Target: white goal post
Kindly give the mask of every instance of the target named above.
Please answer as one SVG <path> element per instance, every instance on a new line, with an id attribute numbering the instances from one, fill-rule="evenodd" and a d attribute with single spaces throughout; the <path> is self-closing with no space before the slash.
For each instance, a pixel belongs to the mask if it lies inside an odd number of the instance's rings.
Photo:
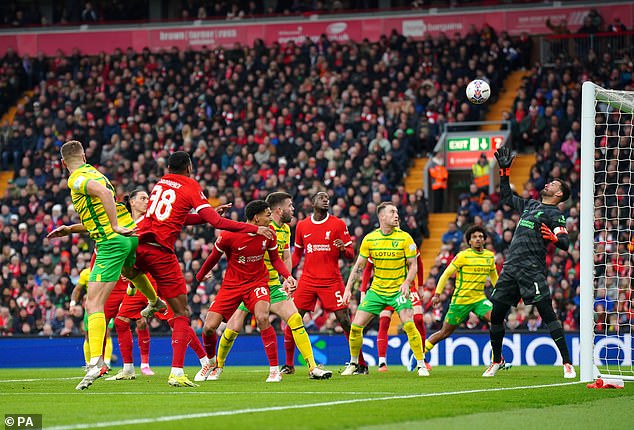
<path id="1" fill-rule="evenodd" d="M 607 90 L 591 82 L 584 82 L 582 89 L 581 134 L 580 248 L 580 300 L 580 381 L 590 381 L 599 376 L 608 376 L 634 380 L 632 337 L 631 300 L 629 293 L 623 294 L 624 288 L 631 288 L 631 268 L 634 258 L 626 249 L 632 234 L 632 196 L 623 201 L 624 193 L 630 193 L 631 187 L 627 184 L 623 184 L 620 178 L 627 176 L 634 180 L 631 157 L 634 153 L 632 130 L 632 115 L 634 111 L 634 92 Z M 595 299 L 599 305 L 595 312 Z M 622 154 L 629 154 L 625 160 Z M 624 166 L 628 171 L 623 174 Z"/>

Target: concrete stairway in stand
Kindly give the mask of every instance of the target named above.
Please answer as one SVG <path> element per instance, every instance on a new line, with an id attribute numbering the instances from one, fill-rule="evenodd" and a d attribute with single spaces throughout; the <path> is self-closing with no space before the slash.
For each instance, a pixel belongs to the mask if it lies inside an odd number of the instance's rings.
<path id="1" fill-rule="evenodd" d="M 0 124 L 4 124 L 6 123 L 10 125 L 12 123 L 19 105 L 27 103 L 33 95 L 33 91 L 26 91 L 23 95 L 14 106 L 13 106 L 4 114 L 0 120 Z M 10 183 L 9 183 L 13 178 L 13 171 L 0 171 L 0 198 L 4 198 L 6 192 L 9 187 Z"/>
<path id="2" fill-rule="evenodd" d="M 407 176 L 404 181 L 405 189 L 407 193 L 411 194 L 415 193 L 419 189 L 424 189 L 424 169 L 428 161 L 428 157 L 422 157 L 414 159 L 413 165 L 409 168 Z"/>
<path id="3" fill-rule="evenodd" d="M 456 212 L 450 212 L 448 213 L 432 213 L 429 217 L 429 223 L 430 237 L 423 240 L 423 243 L 421 249 L 421 257 L 424 267 L 424 277 L 427 278 L 430 268 L 433 267 L 435 259 L 438 255 L 442 244 L 441 237 L 448 229 L 448 224 L 456 219 Z"/>
<path id="4" fill-rule="evenodd" d="M 520 88 L 524 77 L 530 74 L 530 72 L 518 70 L 518 71 L 511 72 L 504 82 L 504 87 L 496 102 L 490 105 L 485 118 L 486 121 L 498 121 L 502 120 L 502 115 L 504 111 L 511 111 L 517 92 Z M 481 127 L 481 130 L 486 131 L 494 131 L 499 130 L 499 125 L 495 125 L 486 125 Z M 497 89 L 492 88 L 492 92 Z"/>

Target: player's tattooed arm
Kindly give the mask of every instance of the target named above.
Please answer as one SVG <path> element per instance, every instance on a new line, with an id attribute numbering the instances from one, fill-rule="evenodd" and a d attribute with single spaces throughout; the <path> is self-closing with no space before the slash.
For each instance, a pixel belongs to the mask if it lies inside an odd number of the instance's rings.
<path id="1" fill-rule="evenodd" d="M 351 297 L 352 293 L 352 289 L 363 276 L 363 272 L 367 263 L 367 258 L 359 256 L 351 272 L 346 285 L 344 292 L 343 299 L 344 303 L 348 303 Z"/>

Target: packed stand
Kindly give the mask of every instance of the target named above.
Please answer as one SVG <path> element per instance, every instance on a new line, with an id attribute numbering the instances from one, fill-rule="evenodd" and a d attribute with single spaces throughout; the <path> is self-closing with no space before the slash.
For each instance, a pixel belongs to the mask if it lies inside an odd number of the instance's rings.
<path id="1" fill-rule="evenodd" d="M 376 225 L 375 205 L 389 199 L 400 205 L 403 226 L 421 243 L 428 209 L 422 191 L 407 195 L 402 184 L 409 160 L 434 148 L 442 122 L 478 118 L 484 113 L 464 100 L 464 84 L 474 77 L 486 77 L 497 87 L 512 65 L 499 49 L 508 36 L 481 38 L 474 28 L 468 36 L 411 42 L 395 32 L 377 42 L 335 44 L 323 38 L 317 43 L 245 47 L 239 49 L 191 52 L 118 52 L 92 57 L 73 56 L 49 58 L 39 70 L 33 101 L 18 108 L 14 122 L 3 128 L 3 167 L 15 170 L 15 178 L 0 210 L 3 282 L 2 306 L 8 309 L 8 321 L 3 318 L 4 333 L 20 334 L 21 309 L 26 308 L 31 333 L 40 333 L 58 308 L 67 308 L 70 291 L 81 269 L 89 263 L 92 247 L 86 236 L 50 241 L 44 238 L 56 225 L 75 222 L 58 150 L 62 142 L 74 137 L 85 143 L 88 161 L 104 170 L 116 186 L 119 198 L 136 185 L 150 189 L 164 171 L 168 153 L 181 148 L 193 154 L 196 177 L 214 205 L 232 201 L 231 218 L 243 220 L 245 203 L 280 188 L 294 195 L 297 219 L 302 219 L 310 208 L 309 196 L 322 188 L 330 193 L 332 213 L 344 219 L 357 242 Z M 220 283 L 222 267 L 211 281 L 199 285 L 194 277 L 214 238 L 213 230 L 188 226 L 175 246 L 187 280 L 194 325 L 199 328 L 209 303 Z M 310 328 L 327 332 L 335 330 L 328 316 L 315 316 Z M 495 35 L 490 28 L 483 29 L 488 36 Z"/>
<path id="2" fill-rule="evenodd" d="M 634 91 L 634 79 L 631 53 L 626 50 L 600 54 L 590 51 L 583 57 L 577 57 L 577 49 L 562 52 L 552 67 L 534 67 L 515 98 L 512 112 L 505 113 L 506 118 L 512 122 L 512 140 L 521 157 L 536 157 L 527 182 L 516 190 L 522 197 L 537 199 L 545 184 L 556 177 L 565 179 L 571 186 L 571 198 L 566 204 L 566 225 L 571 241 L 569 253 L 550 246 L 547 259 L 548 274 L 547 278 L 556 312 L 566 331 L 579 331 L 580 279 L 579 223 L 580 199 L 581 84 L 587 79 L 605 88 Z M 629 332 L 633 321 L 631 283 L 634 273 L 626 245 L 632 237 L 634 189 L 630 184 L 634 157 L 631 138 L 617 139 L 618 127 L 597 127 L 596 176 L 595 181 L 598 185 L 596 205 L 604 207 L 597 215 L 599 222 L 596 226 L 596 271 L 595 292 L 596 331 Z M 496 263 L 500 271 L 519 216 L 508 207 L 499 205 L 499 194 L 482 195 L 473 183 L 469 192 L 461 195 L 456 219 L 443 238 L 443 246 L 425 286 L 431 296 L 444 269 L 463 244 L 460 233 L 473 223 L 485 226 L 489 234 L 488 248 L 496 254 Z M 534 307 L 521 304 L 507 318 L 508 329 L 536 330 L 542 324 L 539 315 Z M 449 303 L 448 299 L 452 286 L 447 285 L 442 308 L 427 310 L 427 324 L 438 329 Z M 622 126 L 621 135 L 631 135 L 632 115 L 622 115 L 619 119 Z M 476 317 L 465 325 L 484 329 L 488 328 Z M 607 220 L 619 216 L 620 223 Z M 618 214 L 611 208 L 622 207 Z M 604 117 L 598 119 L 599 124 L 606 122 Z"/>
<path id="3" fill-rule="evenodd" d="M 437 0 L 421 0 L 380 2 L 376 0 L 273 0 L 266 1 L 246 0 L 237 1 L 217 0 L 212 1 L 194 0 L 170 0 L 158 5 L 151 4 L 150 0 L 102 0 L 53 2 L 51 9 L 39 7 L 37 2 L 28 2 L 13 0 L 0 2 L 0 27 L 15 28 L 58 25 L 97 24 L 122 24 L 133 22 L 164 20 L 172 22 L 176 20 L 216 20 L 221 19 L 232 20 L 249 19 L 274 16 L 302 16 L 318 14 L 356 13 L 360 11 L 373 12 L 377 10 L 416 10 L 441 7 L 469 7 L 478 0 L 453 0 L 449 2 Z M 504 1 L 488 1 L 488 7 Z M 524 0 L 525 3 L 540 3 L 536 0 Z M 155 11 L 149 8 L 159 6 Z"/>

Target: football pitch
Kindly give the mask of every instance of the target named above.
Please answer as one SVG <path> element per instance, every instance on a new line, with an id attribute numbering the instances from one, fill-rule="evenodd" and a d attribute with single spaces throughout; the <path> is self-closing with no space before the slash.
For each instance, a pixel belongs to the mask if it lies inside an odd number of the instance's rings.
<path id="1" fill-rule="evenodd" d="M 132 381 L 112 381 L 98 380 L 85 392 L 77 392 L 74 387 L 81 379 L 81 369 L 0 369 L 0 404 L 4 414 L 42 414 L 43 428 L 59 430 L 105 428 L 128 429 L 319 429 L 455 429 L 528 428 L 541 430 L 569 428 L 627 428 L 634 419 L 634 383 L 626 383 L 624 389 L 587 389 L 585 384 L 564 380 L 561 366 L 516 367 L 490 378 L 480 377 L 484 368 L 462 366 L 433 368 L 430 378 L 419 377 L 401 367 L 392 366 L 387 373 L 380 373 L 372 367 L 369 375 L 340 377 L 335 366 L 332 380 L 308 380 L 306 368 L 297 367 L 298 373 L 284 376 L 282 383 L 265 383 L 268 367 L 227 367 L 219 381 L 205 382 L 196 388 L 173 388 L 167 385 L 168 368 L 155 368 L 156 375 L 151 377 L 139 375 Z M 188 373 L 192 378 L 198 369 L 189 367 Z"/>

